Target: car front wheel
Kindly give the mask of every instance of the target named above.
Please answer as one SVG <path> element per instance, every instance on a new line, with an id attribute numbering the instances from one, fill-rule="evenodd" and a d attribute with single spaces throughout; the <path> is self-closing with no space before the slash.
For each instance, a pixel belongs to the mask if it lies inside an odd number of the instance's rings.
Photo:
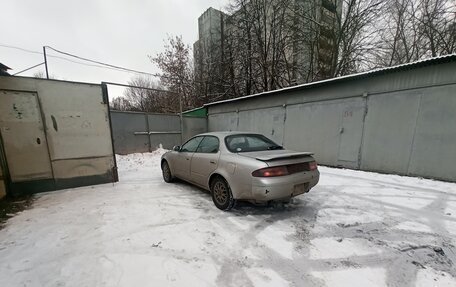
<path id="1" fill-rule="evenodd" d="M 212 181 L 211 186 L 211 193 L 213 201 L 216 207 L 222 210 L 227 211 L 232 209 L 235 205 L 236 201 L 233 197 L 231 190 L 226 180 L 221 177 L 218 177 Z"/>
<path id="2" fill-rule="evenodd" d="M 172 174 L 168 164 L 167 161 L 163 161 L 162 166 L 162 173 L 164 181 L 168 183 L 172 182 L 174 179 L 173 175 Z"/>

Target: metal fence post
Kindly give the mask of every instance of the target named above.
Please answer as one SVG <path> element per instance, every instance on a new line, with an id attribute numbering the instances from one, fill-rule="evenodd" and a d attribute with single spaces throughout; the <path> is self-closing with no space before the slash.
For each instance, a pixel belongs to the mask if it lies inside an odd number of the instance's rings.
<path id="1" fill-rule="evenodd" d="M 151 131 L 149 125 L 149 117 L 147 113 L 144 113 L 146 124 L 147 135 L 148 141 L 148 148 L 149 152 L 152 152 L 151 140 L 150 138 L 151 134 L 150 133 Z"/>

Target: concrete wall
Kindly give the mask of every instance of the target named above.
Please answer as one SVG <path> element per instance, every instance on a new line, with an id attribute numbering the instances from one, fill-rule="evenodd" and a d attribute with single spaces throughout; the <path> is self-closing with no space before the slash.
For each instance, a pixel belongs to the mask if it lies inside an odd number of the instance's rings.
<path id="1" fill-rule="evenodd" d="M 0 139 L 0 199 L 1 199 L 6 196 L 6 192 L 5 177 L 4 169 L 3 167 L 5 164 L 2 157 L 3 153 L 2 152 L 3 148 Z"/>
<path id="2" fill-rule="evenodd" d="M 117 177 L 116 167 L 112 144 L 107 96 L 106 90 L 100 85 L 17 77 L 0 77 L 0 119 L 1 137 L 4 149 L 9 178 L 8 188 L 13 193 L 23 193 L 49 190 L 116 181 Z"/>
<path id="3" fill-rule="evenodd" d="M 380 73 L 343 81 L 324 82 L 310 86 L 267 93 L 257 97 L 253 97 L 208 106 L 208 131 L 235 130 L 260 132 L 288 148 L 300 151 L 313 151 L 320 164 L 366 170 L 434 178 L 456 182 L 456 101 L 456 61 L 450 62 L 412 68 L 407 70 Z"/>

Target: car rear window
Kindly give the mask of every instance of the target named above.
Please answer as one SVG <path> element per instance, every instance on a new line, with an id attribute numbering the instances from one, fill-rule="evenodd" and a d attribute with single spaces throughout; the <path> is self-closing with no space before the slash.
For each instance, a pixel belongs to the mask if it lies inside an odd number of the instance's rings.
<path id="1" fill-rule="evenodd" d="M 278 145 L 271 140 L 262 135 L 258 134 L 241 134 L 237 135 L 230 135 L 225 138 L 225 142 L 227 149 L 231 152 L 235 153 L 244 152 L 261 151 L 277 149 L 282 149 L 282 147 Z"/>

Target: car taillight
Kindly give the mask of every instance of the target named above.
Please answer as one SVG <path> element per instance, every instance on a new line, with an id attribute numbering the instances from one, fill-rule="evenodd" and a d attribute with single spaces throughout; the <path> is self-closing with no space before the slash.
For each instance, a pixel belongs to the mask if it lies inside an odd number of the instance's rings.
<path id="1" fill-rule="evenodd" d="M 314 161 L 310 162 L 309 163 L 309 170 L 313 171 L 311 170 L 316 170 L 317 168 L 317 163 Z"/>
<path id="2" fill-rule="evenodd" d="M 287 175 L 289 174 L 287 169 L 286 166 L 278 166 L 280 167 L 275 167 L 265 168 L 257 170 L 252 173 L 252 176 L 257 177 L 274 177 Z"/>

